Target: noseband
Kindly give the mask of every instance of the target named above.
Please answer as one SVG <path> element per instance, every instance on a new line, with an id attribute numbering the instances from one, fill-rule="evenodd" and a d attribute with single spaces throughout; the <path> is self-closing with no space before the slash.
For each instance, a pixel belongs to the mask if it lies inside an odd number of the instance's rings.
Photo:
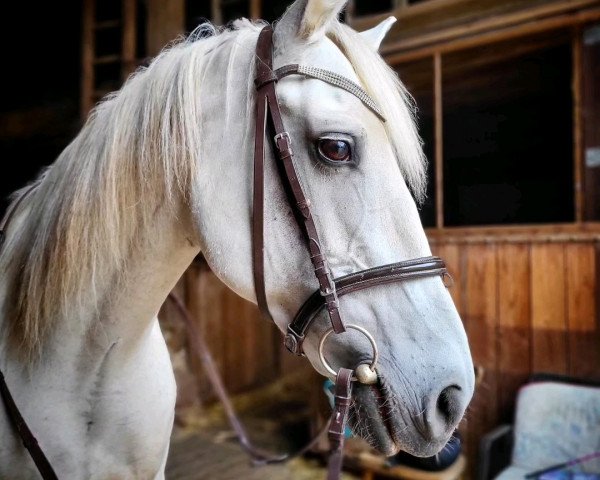
<path id="1" fill-rule="evenodd" d="M 291 138 L 284 126 L 275 86 L 280 79 L 289 75 L 297 75 L 320 80 L 347 91 L 355 96 L 379 118 L 385 121 L 381 110 L 364 89 L 352 81 L 334 72 L 318 68 L 292 64 L 273 70 L 273 28 L 267 25 L 260 33 L 256 48 L 256 75 L 255 84 L 257 89 L 256 128 L 254 159 L 254 187 L 252 232 L 253 242 L 253 260 L 255 288 L 258 305 L 265 316 L 270 317 L 266 296 L 264 272 L 264 160 L 267 123 L 270 123 L 274 149 L 279 166 L 280 177 L 290 203 L 296 213 L 295 217 L 303 234 L 319 287 L 303 304 L 288 327 L 284 342 L 287 349 L 294 354 L 303 355 L 302 345 L 306 335 L 318 313 L 325 308 L 332 326 L 322 337 L 321 348 L 325 338 L 332 332 L 339 334 L 350 328 L 363 332 L 372 343 L 375 353 L 377 349 L 373 339 L 362 327 L 344 324 L 340 310 L 339 298 L 350 293 L 381 285 L 437 275 L 444 277 L 448 275 L 444 262 L 438 257 L 431 256 L 403 261 L 360 271 L 338 278 L 333 277 L 321 243 L 311 210 L 311 201 L 304 195 L 294 163 Z M 333 371 L 321 354 L 322 362 L 328 371 Z M 374 371 L 375 361 L 369 365 Z M 376 377 L 369 382 L 376 382 Z"/>

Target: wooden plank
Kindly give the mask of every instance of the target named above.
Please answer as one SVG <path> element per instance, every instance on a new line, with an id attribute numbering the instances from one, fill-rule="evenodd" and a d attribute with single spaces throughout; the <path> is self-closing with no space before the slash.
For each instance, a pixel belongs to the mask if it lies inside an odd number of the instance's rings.
<path id="1" fill-rule="evenodd" d="M 598 281 L 598 260 L 600 256 L 600 247 L 596 244 L 575 244 L 565 246 L 566 264 L 566 273 L 568 324 L 569 332 L 568 336 L 569 368 L 568 373 L 572 376 L 595 380 L 600 380 L 600 325 L 598 311 L 598 303 L 600 296 Z"/>
<path id="2" fill-rule="evenodd" d="M 95 45 L 94 42 L 94 24 L 95 0 L 84 0 L 82 8 L 82 64 L 81 87 L 80 114 L 82 119 L 85 119 L 93 105 L 94 77 L 94 70 L 93 66 Z"/>
<path id="3" fill-rule="evenodd" d="M 517 12 L 500 15 L 487 15 L 474 22 L 468 22 L 451 28 L 437 28 L 432 32 L 413 36 L 399 41 L 386 43 L 381 50 L 383 54 L 409 50 L 427 45 L 440 44 L 463 37 L 475 35 L 497 29 L 516 25 L 533 20 L 538 21 L 543 18 L 561 14 L 566 12 L 585 8 L 597 4 L 596 0 L 577 0 L 568 2 L 555 2 L 530 8 L 524 8 Z"/>
<path id="4" fill-rule="evenodd" d="M 121 76 L 124 81 L 135 69 L 137 65 L 136 54 L 137 8 L 137 0 L 123 0 L 123 19 L 122 42 L 122 53 Z"/>
<path id="5" fill-rule="evenodd" d="M 98 65 L 104 65 L 117 63 L 121 62 L 122 58 L 120 54 L 109 54 L 111 55 L 106 55 L 99 57 L 94 58 L 93 60 L 93 64 Z"/>
<path id="6" fill-rule="evenodd" d="M 531 371 L 531 330 L 530 307 L 530 284 L 531 280 L 530 263 L 530 249 L 528 244 L 509 244 L 498 247 L 498 351 L 497 367 L 498 371 L 498 400 L 499 416 L 502 422 L 511 423 L 513 416 L 515 399 L 518 388 L 525 383 Z"/>
<path id="7" fill-rule="evenodd" d="M 238 393 L 261 385 L 276 378 L 280 374 L 279 343 L 274 342 L 274 335 L 280 336 L 274 326 L 260 317 L 258 310 L 255 306 L 235 294 L 212 273 L 206 263 L 194 263 L 186 273 L 187 306 L 197 320 L 199 329 L 204 336 L 221 374 L 226 387 L 230 393 Z M 203 401 L 214 399 L 210 386 L 206 381 L 202 365 L 195 361 L 191 364 L 200 384 L 200 395 Z"/>
<path id="8" fill-rule="evenodd" d="M 407 8 L 373 15 L 353 17 L 351 25 L 357 32 L 371 28 L 385 19 L 391 14 L 395 16 L 403 27 L 397 26 L 392 29 L 387 43 L 391 47 L 405 40 L 423 37 L 431 33 L 437 33 L 445 36 L 437 39 L 439 43 L 449 41 L 459 36 L 465 36 L 464 31 L 460 29 L 472 27 L 469 32 L 473 34 L 483 31 L 524 22 L 529 20 L 542 18 L 592 6 L 596 0 L 531 0 L 507 1 L 499 2 L 495 0 L 428 0 L 411 5 Z"/>
<path id="9" fill-rule="evenodd" d="M 250 0 L 250 9 L 249 7 L 250 14 L 250 18 L 254 20 L 260 19 L 262 14 L 262 0 Z"/>
<path id="10" fill-rule="evenodd" d="M 170 42 L 176 39 L 178 35 L 182 34 L 185 29 L 185 0 L 147 0 L 147 54 L 151 56 L 155 56 Z"/>
<path id="11" fill-rule="evenodd" d="M 399 64 L 429 57 L 437 52 L 444 54 L 470 48 L 475 48 L 494 43 L 549 31 L 567 28 L 600 20 L 600 9 L 590 9 L 585 11 L 544 19 L 481 34 L 473 37 L 461 38 L 443 43 L 439 45 L 427 46 L 403 52 L 384 54 L 386 61 L 395 66 Z"/>
<path id="12" fill-rule="evenodd" d="M 532 327 L 532 371 L 537 372 L 546 372 L 566 374 L 568 362 L 566 336 L 567 325 L 566 312 L 564 244 L 541 244 L 531 246 L 531 305 Z"/>
<path id="13" fill-rule="evenodd" d="M 435 185 L 436 193 L 435 197 L 436 203 L 436 228 L 443 228 L 444 224 L 444 208 L 443 167 L 443 108 L 442 85 L 442 60 L 440 52 L 436 52 L 433 58 L 434 82 L 434 114 L 435 162 Z"/>
<path id="14" fill-rule="evenodd" d="M 598 81 L 600 69 L 600 42 L 593 39 L 593 25 L 584 31 L 585 37 L 582 54 L 582 120 L 584 133 L 583 148 L 585 156 L 600 148 L 600 90 L 598 86 Z M 586 166 L 584 174 L 585 190 L 585 220 L 600 220 L 600 165 L 591 160 Z"/>
<path id="15" fill-rule="evenodd" d="M 564 243 L 600 241 L 600 223 L 596 222 L 583 222 L 585 223 L 538 225 L 511 225 L 483 227 L 447 227 L 442 229 L 430 228 L 425 229 L 430 244 L 445 244 L 456 243 L 460 244 L 487 243 L 540 243 L 557 242 Z"/>
<path id="16" fill-rule="evenodd" d="M 575 217 L 577 222 L 583 222 L 585 207 L 584 202 L 583 179 L 584 157 L 583 134 L 582 107 L 582 37 L 580 28 L 576 28 L 573 33 L 572 44 L 572 89 L 573 111 L 573 158 L 575 197 L 574 208 L 575 206 Z"/>
<path id="17" fill-rule="evenodd" d="M 274 337 L 276 327 L 270 322 L 262 318 L 256 306 L 238 296 L 233 291 L 225 289 L 222 297 L 224 316 L 223 320 L 226 325 L 226 365 L 228 384 L 232 392 L 239 392 L 262 385 L 275 378 L 279 373 L 279 345 L 275 346 Z"/>
<path id="18" fill-rule="evenodd" d="M 495 245 L 474 245 L 465 247 L 463 255 L 465 260 L 463 303 L 463 320 L 465 324 L 475 366 L 484 368 L 484 375 L 482 381 L 476 390 L 471 405 L 467 424 L 466 449 L 471 458 L 475 458 L 481 436 L 495 426 L 497 422 L 497 377 L 496 373 L 497 353 L 496 331 L 497 327 L 497 293 L 498 283 L 496 249 Z"/>

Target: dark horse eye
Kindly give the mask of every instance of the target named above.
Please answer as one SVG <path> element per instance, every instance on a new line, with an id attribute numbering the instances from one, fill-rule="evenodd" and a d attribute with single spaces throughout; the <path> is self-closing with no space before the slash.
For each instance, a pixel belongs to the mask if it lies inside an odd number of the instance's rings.
<path id="1" fill-rule="evenodd" d="M 318 149 L 320 154 L 327 160 L 338 163 L 351 161 L 351 148 L 348 141 L 336 139 L 320 139 L 318 142 Z"/>

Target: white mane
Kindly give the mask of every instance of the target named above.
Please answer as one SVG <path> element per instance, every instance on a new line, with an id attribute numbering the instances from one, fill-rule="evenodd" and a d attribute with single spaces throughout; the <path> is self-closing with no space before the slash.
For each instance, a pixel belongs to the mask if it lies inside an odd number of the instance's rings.
<path id="1" fill-rule="evenodd" d="M 130 253 L 151 235 L 152 217 L 161 206 L 170 205 L 175 212 L 180 199 L 192 206 L 192 187 L 199 172 L 203 120 L 198 98 L 216 92 L 207 92 L 205 78 L 215 74 L 216 57 L 225 58 L 227 67 L 239 76 L 245 67 L 248 78 L 247 105 L 227 105 L 225 123 L 233 115 L 245 115 L 247 128 L 244 137 L 250 153 L 252 131 L 251 119 L 254 110 L 252 77 L 253 59 L 237 56 L 239 45 L 254 43 L 262 25 L 240 20 L 233 29 L 202 38 L 196 32 L 187 40 L 172 46 L 159 55 L 150 66 L 135 73 L 118 92 L 108 97 L 93 110 L 80 133 L 38 180 L 36 191 L 24 202 L 28 212 L 26 220 L 10 233 L 0 258 L 0 267 L 3 272 L 13 271 L 5 303 L 10 344 L 27 359 L 35 358 L 45 337 L 58 319 L 68 316 L 75 318 L 98 307 L 96 291 L 102 291 L 104 284 L 118 282 Z M 406 180 L 418 199 L 422 198 L 425 184 L 424 159 L 412 115 L 413 111 L 408 96 L 396 76 L 353 30 L 343 25 L 336 25 L 329 35 L 351 62 L 365 88 L 381 107 L 387 120 L 386 127 Z M 223 94 L 229 99 L 227 76 Z M 215 30 L 205 26 L 199 34 Z"/>

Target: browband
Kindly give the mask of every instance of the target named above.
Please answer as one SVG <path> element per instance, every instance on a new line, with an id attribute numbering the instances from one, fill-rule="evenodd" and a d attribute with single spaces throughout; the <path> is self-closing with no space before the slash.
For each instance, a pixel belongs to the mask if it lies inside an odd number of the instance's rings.
<path id="1" fill-rule="evenodd" d="M 329 70 L 296 64 L 290 64 L 277 69 L 273 72 L 278 80 L 290 75 L 296 74 L 311 78 L 320 80 L 347 91 L 356 97 L 377 115 L 381 121 L 385 122 L 386 120 L 382 112 L 375 102 L 362 87 L 357 84 L 346 77 Z"/>
<path id="2" fill-rule="evenodd" d="M 289 64 L 274 70 L 263 71 L 255 80 L 255 85 L 258 90 L 262 89 L 266 84 L 277 82 L 286 76 L 295 75 L 301 75 L 310 78 L 320 80 L 349 92 L 360 100 L 366 106 L 373 111 L 381 121 L 385 122 L 386 120 L 381 110 L 376 103 L 362 87 L 346 77 L 335 72 L 325 69 L 297 64 Z"/>

